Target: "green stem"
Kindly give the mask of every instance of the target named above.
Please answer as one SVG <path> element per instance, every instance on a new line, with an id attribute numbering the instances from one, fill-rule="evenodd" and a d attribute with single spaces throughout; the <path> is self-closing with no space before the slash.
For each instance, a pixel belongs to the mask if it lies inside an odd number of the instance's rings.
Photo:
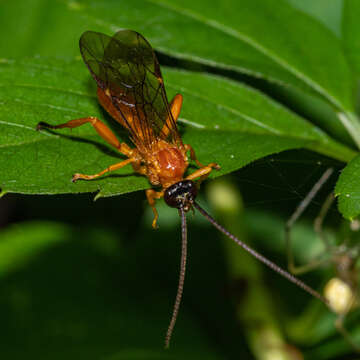
<path id="1" fill-rule="evenodd" d="M 358 118 L 355 113 L 349 112 L 340 112 L 336 114 L 350 135 L 353 139 L 359 149 L 360 149 L 360 122 Z"/>

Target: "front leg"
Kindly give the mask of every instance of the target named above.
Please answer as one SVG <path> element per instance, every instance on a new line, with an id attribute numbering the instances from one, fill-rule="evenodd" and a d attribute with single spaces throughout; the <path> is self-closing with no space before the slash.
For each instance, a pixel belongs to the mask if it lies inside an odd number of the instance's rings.
<path id="1" fill-rule="evenodd" d="M 91 175 L 87 175 L 78 173 L 74 174 L 72 178 L 72 182 L 75 182 L 80 179 L 85 180 L 91 180 L 99 177 L 108 172 L 111 172 L 119 169 L 135 161 L 135 159 L 131 158 L 120 162 L 109 166 L 109 167 L 102 171 L 96 174 Z"/>
<path id="2" fill-rule="evenodd" d="M 186 151 L 190 151 L 190 156 L 191 160 L 195 161 L 199 168 L 205 167 L 204 166 L 203 164 L 199 162 L 197 158 L 194 150 L 191 145 L 187 144 L 184 145 Z"/>
<path id="3" fill-rule="evenodd" d="M 210 163 L 209 165 L 205 166 L 203 164 L 199 162 L 197 158 L 194 150 L 191 145 L 187 144 L 184 145 L 186 151 L 190 151 L 190 156 L 191 160 L 195 161 L 195 162 L 199 168 L 203 168 L 208 167 L 214 168 L 217 170 L 219 170 L 221 167 L 216 163 Z"/>
<path id="4" fill-rule="evenodd" d="M 194 150 L 191 145 L 187 144 L 184 145 L 186 151 L 190 151 L 190 156 L 191 160 L 195 161 L 197 165 L 201 168 L 197 170 L 193 173 L 186 177 L 187 180 L 193 180 L 197 178 L 200 178 L 197 182 L 198 186 L 208 177 L 212 170 L 213 169 L 219 170 L 222 168 L 216 163 L 211 163 L 205 166 L 201 163 L 199 162 L 197 158 Z"/>
<path id="5" fill-rule="evenodd" d="M 186 177 L 186 180 L 193 180 L 199 178 L 199 180 L 197 182 L 198 187 L 201 183 L 203 181 L 207 178 L 213 169 L 219 170 L 220 168 L 220 166 L 216 163 L 211 163 L 206 166 L 204 166 L 197 170 L 193 173 Z"/>
<path id="6" fill-rule="evenodd" d="M 146 195 L 148 202 L 152 209 L 154 214 L 154 219 L 152 223 L 152 226 L 154 229 L 157 228 L 158 213 L 155 206 L 155 201 L 156 199 L 160 199 L 164 195 L 164 191 L 156 192 L 155 190 L 151 189 L 147 189 L 146 191 Z"/>

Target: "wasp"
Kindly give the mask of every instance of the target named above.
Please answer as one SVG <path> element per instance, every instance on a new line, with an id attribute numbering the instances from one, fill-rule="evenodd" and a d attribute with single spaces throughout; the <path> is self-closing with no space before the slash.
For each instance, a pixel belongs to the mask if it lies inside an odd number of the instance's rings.
<path id="1" fill-rule="evenodd" d="M 204 180 L 214 168 L 220 170 L 219 164 L 213 163 L 203 166 L 197 159 L 193 148 L 188 144 L 183 144 L 176 125 L 181 109 L 183 101 L 182 95 L 178 94 L 168 103 L 163 80 L 158 60 L 152 48 L 145 38 L 137 32 L 129 30 L 123 30 L 110 37 L 104 34 L 90 31 L 85 32 L 80 39 L 80 50 L 83 58 L 97 84 L 97 96 L 100 104 L 111 116 L 129 131 L 131 140 L 136 148 L 131 148 L 125 143 L 121 143 L 110 129 L 99 119 L 95 117 L 88 117 L 72 120 L 56 126 L 43 123 L 39 123 L 37 128 L 47 127 L 52 129 L 69 128 L 75 128 L 89 123 L 106 142 L 116 149 L 128 159 L 112 165 L 96 174 L 88 175 L 77 173 L 72 177 L 72 181 L 96 179 L 106 173 L 114 171 L 131 164 L 135 172 L 147 177 L 153 186 L 161 187 L 160 192 L 153 189 L 146 190 L 146 197 L 155 214 L 152 226 L 156 227 L 158 215 L 155 205 L 155 200 L 160 199 L 168 188 L 184 179 L 184 174 L 189 164 L 189 156 L 199 166 L 198 170 L 186 177 L 185 187 L 194 179 Z M 176 185 L 177 190 L 182 186 Z"/>
<path id="2" fill-rule="evenodd" d="M 152 47 L 142 35 L 133 30 L 121 30 L 111 37 L 101 33 L 90 31 L 83 33 L 79 42 L 82 57 L 97 85 L 97 96 L 99 102 L 109 115 L 129 131 L 130 140 L 136 146 L 132 148 L 119 140 L 106 124 L 96 117 L 87 117 L 71 120 L 63 124 L 53 125 L 43 122 L 38 123 L 37 130 L 45 128 L 52 129 L 75 128 L 89 123 L 105 141 L 119 151 L 126 159 L 110 166 L 96 174 L 90 175 L 77 173 L 73 175 L 72 181 L 96 179 L 106 173 L 117 170 L 130 164 L 135 172 L 147 177 L 150 183 L 154 188 L 146 189 L 146 196 L 154 214 L 152 226 L 157 227 L 158 214 L 155 206 L 156 200 L 163 198 L 168 205 L 178 209 L 182 223 L 182 251 L 178 289 L 171 319 L 165 338 L 165 347 L 169 346 L 171 336 L 175 325 L 183 291 L 186 265 L 187 237 L 186 212 L 195 208 L 222 232 L 262 262 L 311 294 L 324 301 L 322 296 L 295 277 L 261 255 L 230 233 L 213 219 L 195 200 L 200 183 L 205 180 L 214 169 L 219 170 L 220 166 L 214 162 L 204 165 L 200 163 L 191 145 L 183 143 L 177 127 L 177 121 L 179 117 L 183 101 L 182 94 L 176 94 L 169 104 L 159 63 Z M 189 159 L 195 162 L 199 168 L 185 177 L 185 173 L 189 165 Z"/>

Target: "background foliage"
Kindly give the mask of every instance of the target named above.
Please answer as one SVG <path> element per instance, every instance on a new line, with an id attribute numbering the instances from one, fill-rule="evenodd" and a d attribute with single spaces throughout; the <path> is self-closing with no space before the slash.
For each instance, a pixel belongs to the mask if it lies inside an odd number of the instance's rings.
<path id="1" fill-rule="evenodd" d="M 358 181 L 360 134 L 358 111 L 359 46 L 358 42 L 360 6 L 357 0 L 250 0 L 206 1 L 135 0 L 130 2 L 115 0 L 21 0 L 16 2 L 0 2 L 0 186 L 2 197 L 0 201 L 0 315 L 2 319 L 0 355 L 5 358 L 161 359 L 191 358 L 218 359 L 325 359 L 354 358 L 353 350 L 334 329 L 335 316 L 309 296 L 269 271 L 213 231 L 202 218 L 189 216 L 190 258 L 184 298 L 171 349 L 162 351 L 162 344 L 177 285 L 179 254 L 179 221 L 177 213 L 160 202 L 160 230 L 154 231 L 150 227 L 152 215 L 145 202 L 142 189 L 150 187 L 146 179 L 135 175 L 127 168 L 96 181 L 70 183 L 73 172 L 94 173 L 121 159 L 88 126 L 57 132 L 34 130 L 39 120 L 55 123 L 90 115 L 105 119 L 123 141 L 128 141 L 126 132 L 110 119 L 96 102 L 95 85 L 79 56 L 78 39 L 84 30 L 100 31 L 110 35 L 121 28 L 130 28 L 142 33 L 158 52 L 169 98 L 180 91 L 185 99 L 179 127 L 184 140 L 193 146 L 202 162 L 218 161 L 223 168 L 211 177 L 232 174 L 206 183 L 199 201 L 232 231 L 280 264 L 286 266 L 283 232 L 286 219 L 327 167 L 335 167 L 335 173 L 294 231 L 296 261 L 303 264 L 324 250 L 312 229 L 312 223 L 326 195 L 336 186 L 340 211 L 345 218 L 353 219 L 360 214 Z M 329 264 L 303 277 L 319 291 L 334 274 L 334 266 Z M 335 237 L 344 221 L 334 206 L 329 217 L 327 232 Z M 360 328 L 356 322 L 357 313 L 353 312 L 346 324 L 355 340 L 360 341 Z"/>

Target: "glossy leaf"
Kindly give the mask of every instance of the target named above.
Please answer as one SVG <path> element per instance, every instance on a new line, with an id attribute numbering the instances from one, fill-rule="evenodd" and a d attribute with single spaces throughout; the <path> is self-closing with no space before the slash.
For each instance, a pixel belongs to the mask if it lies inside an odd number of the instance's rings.
<path id="1" fill-rule="evenodd" d="M 28 4 L 20 4 L 16 7 L 9 3 L 3 6 L 1 26 L 9 31 L 11 43 L 6 45 L 7 51 L 2 52 L 2 56 L 21 56 L 33 54 L 54 55 L 77 55 L 77 40 L 84 30 L 108 31 L 110 35 L 120 28 L 129 28 L 137 30 L 148 38 L 154 47 L 175 56 L 249 73 L 291 85 L 309 88 L 329 98 L 333 95 L 344 104 L 352 104 L 349 73 L 339 42 L 326 28 L 309 16 L 289 5 L 287 1 L 253 0 L 218 2 L 208 6 L 202 1 L 194 2 L 186 1 L 176 4 L 166 0 L 137 0 L 132 2 L 107 0 L 99 2 L 93 0 L 65 1 L 53 1 L 45 8 L 43 2 L 38 0 L 33 0 Z M 38 18 L 42 18 L 45 12 L 48 23 L 47 32 L 39 32 L 39 36 L 31 37 Z M 20 33 L 12 23 L 7 23 L 15 11 L 26 31 Z M 27 10 L 31 5 L 33 17 L 29 17 Z"/>
<path id="2" fill-rule="evenodd" d="M 251 0 L 223 2 L 213 2 L 210 6 L 202 1 L 185 0 L 178 3 L 168 0 L 138 0 L 131 2 L 106 0 L 100 3 L 93 0 L 79 0 L 79 12 L 97 27 L 100 23 L 112 33 L 121 28 L 135 29 L 143 34 L 156 49 L 172 56 L 220 68 L 233 70 L 304 90 L 316 94 L 330 103 L 337 114 L 339 120 L 353 138 L 354 142 L 360 147 L 360 122 L 354 114 L 353 81 L 348 63 L 344 55 L 343 47 L 336 35 L 318 21 L 291 6 L 284 0 L 275 1 L 269 0 Z M 143 20 L 152 18 L 156 13 L 156 26 L 151 22 Z"/>
<path id="3" fill-rule="evenodd" d="M 215 3 L 210 6 L 201 2 L 195 4 L 187 2 L 176 5 L 165 0 L 137 0 L 132 2 L 105 0 L 100 3 L 92 0 L 68 1 L 56 0 L 45 6 L 41 0 L 29 0 L 27 6 L 18 6 L 11 3 L 4 4 L 0 16 L 0 30 L 10 35 L 2 47 L 0 38 L 0 57 L 25 56 L 39 54 L 50 56 L 74 56 L 78 55 L 77 44 L 80 34 L 87 30 L 100 31 L 110 35 L 121 28 L 135 29 L 145 35 L 156 49 L 173 56 L 208 65 L 214 68 L 229 69 L 263 78 L 319 95 L 331 105 L 340 127 L 344 127 L 355 143 L 360 147 L 360 128 L 359 121 L 353 113 L 353 81 L 338 38 L 328 29 L 335 20 L 330 21 L 334 16 L 335 10 L 340 8 L 340 0 L 332 2 L 331 6 L 321 3 L 312 4 L 306 11 L 310 16 L 298 9 L 304 9 L 304 5 L 296 0 L 266 1 L 253 2 L 249 0 L 239 3 L 233 0 L 221 5 Z M 36 37 L 27 36 L 38 27 L 36 20 L 42 17 L 46 12 L 46 31 L 39 30 Z M 322 113 L 323 118 L 320 122 L 327 131 L 334 127 L 332 119 Z M 16 12 L 22 26 L 22 32 L 8 20 Z M 27 16 L 26 7 L 36 9 L 37 16 Z"/>
<path id="4" fill-rule="evenodd" d="M 121 155 L 104 143 L 91 126 L 87 125 L 71 130 L 35 132 L 36 124 L 41 121 L 57 124 L 71 119 L 89 116 L 107 117 L 95 98 L 95 85 L 82 62 L 67 62 L 56 60 L 33 59 L 25 61 L 3 61 L 0 65 L 1 82 L 0 87 L 0 148 L 0 165 L 2 169 L 0 184 L 2 191 L 35 194 L 73 193 L 100 191 L 100 195 L 107 196 L 143 189 L 149 186 L 146 178 L 134 175 L 130 167 L 95 181 L 80 181 L 75 184 L 70 182 L 73 172 L 95 173 L 122 159 Z M 169 97 L 180 91 L 185 97 L 184 106 L 180 121 L 184 142 L 192 144 L 200 160 L 205 163 L 215 161 L 221 164 L 222 170 L 213 174 L 215 176 L 233 171 L 259 158 L 288 149 L 305 147 L 347 162 L 355 155 L 351 150 L 335 142 L 320 130 L 255 90 L 219 77 L 166 69 L 164 78 Z M 128 141 L 126 131 L 109 119 L 110 124 L 123 140 Z"/>
<path id="5" fill-rule="evenodd" d="M 2 36 L 0 36 L 0 58 L 22 58 L 28 56 L 42 55 L 43 56 L 59 56 L 74 57 L 79 56 L 79 48 L 78 44 L 80 35 L 87 30 L 89 30 L 89 25 L 86 20 L 80 17 L 78 11 L 75 11 L 76 6 L 76 2 L 70 2 L 67 4 L 61 0 L 46 1 L 42 0 L 28 0 L 15 2 L 2 1 L 0 5 L 0 28 Z M 105 31 L 105 29 L 99 25 L 91 24 L 91 30 Z"/>
<path id="6" fill-rule="evenodd" d="M 353 80 L 338 37 L 323 24 L 323 5 L 316 3 L 307 12 L 314 15 L 318 20 L 297 9 L 305 6 L 288 0 L 271 1 L 255 0 L 215 2 L 210 6 L 202 1 L 195 2 L 187 1 L 176 3 L 166 0 L 136 0 L 131 2 L 108 0 L 100 2 L 94 0 L 64 1 L 57 0 L 45 5 L 41 0 L 29 0 L 26 6 L 9 3 L 3 4 L 3 9 L 0 13 L 0 30 L 9 35 L 5 37 L 3 47 L 0 38 L 0 57 L 25 56 L 39 54 L 50 56 L 74 56 L 78 54 L 77 44 L 80 34 L 86 30 L 100 31 L 110 35 L 121 28 L 128 28 L 140 31 L 151 43 L 155 49 L 172 56 L 211 66 L 216 68 L 233 70 L 304 90 L 321 97 L 331 105 L 339 117 L 340 122 L 360 148 L 360 126 L 354 114 Z M 18 27 L 8 20 L 15 12 L 22 26 L 20 33 Z M 46 31 L 41 31 L 36 22 L 39 17 L 46 25 Z M 339 8 L 339 1 L 334 0 L 329 8 Z M 29 17 L 26 10 L 29 6 L 36 15 Z M 38 29 L 37 36 L 27 35 L 34 33 L 34 29 Z M 325 115 L 325 129 L 328 129 Z M 331 21 L 326 19 L 327 27 Z"/>
<path id="7" fill-rule="evenodd" d="M 338 39 L 322 25 L 313 19 L 289 5 L 286 1 L 254 0 L 223 2 L 213 2 L 210 6 L 202 1 L 195 2 L 188 0 L 175 3 L 169 0 L 138 0 L 130 3 L 123 1 L 104 1 L 100 3 L 92 0 L 79 0 L 79 11 L 96 23 L 98 18 L 112 32 L 119 27 L 136 29 L 148 38 L 154 47 L 169 54 L 217 66 L 233 69 L 298 87 L 306 88 L 316 92 L 338 107 L 344 106 L 348 111 L 352 109 L 351 79 L 349 70 Z M 152 14 L 157 14 L 157 26 L 152 26 L 153 22 L 144 22 L 147 13 L 151 19 Z M 208 39 L 211 39 L 210 47 Z"/>

